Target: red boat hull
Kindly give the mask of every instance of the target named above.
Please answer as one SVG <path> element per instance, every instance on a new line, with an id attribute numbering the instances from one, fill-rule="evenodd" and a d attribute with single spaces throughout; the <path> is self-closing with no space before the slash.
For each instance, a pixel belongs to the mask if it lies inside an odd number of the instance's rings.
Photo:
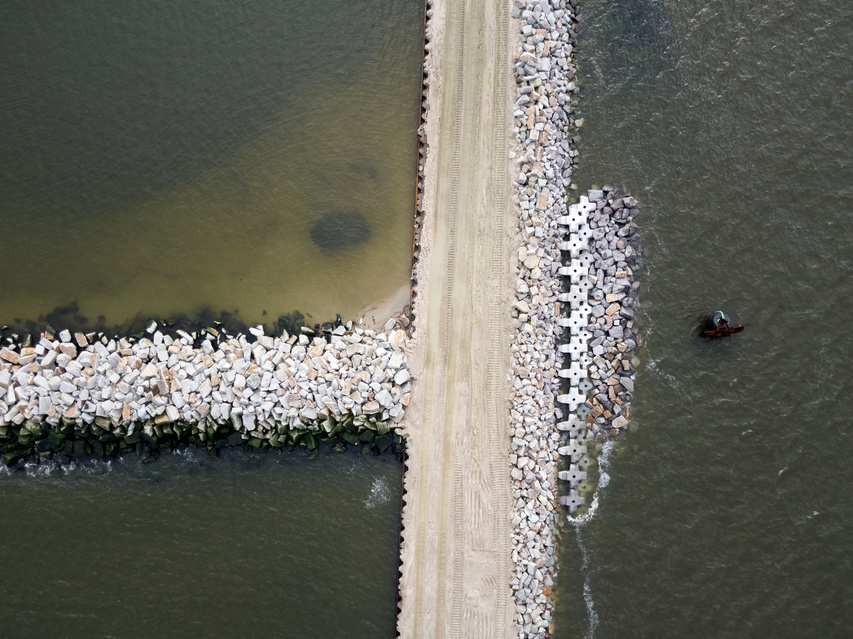
<path id="1" fill-rule="evenodd" d="M 707 330 L 703 332 L 704 337 L 711 339 L 725 337 L 739 333 L 745 329 L 746 325 L 739 325 L 741 326 L 727 328 L 723 329 Z"/>

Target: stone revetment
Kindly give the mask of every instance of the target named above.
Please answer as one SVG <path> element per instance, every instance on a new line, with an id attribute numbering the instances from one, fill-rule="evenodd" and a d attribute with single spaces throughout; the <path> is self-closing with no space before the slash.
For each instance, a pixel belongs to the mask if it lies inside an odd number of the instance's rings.
<path id="1" fill-rule="evenodd" d="M 250 330 L 249 336 L 223 337 L 212 330 L 197 334 L 163 334 L 153 322 L 146 337 L 113 339 L 95 334 L 43 333 L 35 345 L 0 349 L 0 443 L 6 464 L 57 452 L 112 455 L 145 446 L 154 453 L 185 443 L 211 448 L 246 444 L 259 449 L 301 445 L 313 450 L 320 441 L 333 445 L 367 445 L 381 451 L 402 443 L 390 431 L 402 418 L 409 402 L 411 382 L 403 350 L 407 337 L 391 320 L 380 333 L 351 324 L 337 326 L 329 335 L 310 337 L 304 334 L 269 336 L 259 327 Z"/>

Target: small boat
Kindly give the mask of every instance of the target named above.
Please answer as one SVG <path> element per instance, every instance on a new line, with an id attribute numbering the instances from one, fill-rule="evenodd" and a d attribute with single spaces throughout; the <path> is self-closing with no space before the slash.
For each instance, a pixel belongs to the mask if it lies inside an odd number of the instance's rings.
<path id="1" fill-rule="evenodd" d="M 721 311 L 714 311 L 706 320 L 703 336 L 709 339 L 713 339 L 730 336 L 741 332 L 745 329 L 746 325 L 732 326 L 729 323 L 729 318 Z"/>

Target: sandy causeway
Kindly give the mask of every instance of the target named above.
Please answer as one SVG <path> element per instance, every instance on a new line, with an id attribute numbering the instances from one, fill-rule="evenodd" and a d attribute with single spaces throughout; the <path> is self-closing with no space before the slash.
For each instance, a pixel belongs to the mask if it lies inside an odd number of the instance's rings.
<path id="1" fill-rule="evenodd" d="M 501 0 L 433 0 L 429 30 L 427 136 L 424 194 L 424 223 L 419 261 L 415 269 L 414 336 L 410 361 L 416 389 L 404 426 L 408 441 L 401 551 L 401 609 L 397 626 L 402 637 L 474 637 L 495 638 L 516 636 L 511 598 L 509 432 L 508 424 L 510 307 L 515 293 L 510 263 L 520 244 L 511 203 L 510 166 L 512 102 L 516 88 L 512 74 L 509 3 Z"/>

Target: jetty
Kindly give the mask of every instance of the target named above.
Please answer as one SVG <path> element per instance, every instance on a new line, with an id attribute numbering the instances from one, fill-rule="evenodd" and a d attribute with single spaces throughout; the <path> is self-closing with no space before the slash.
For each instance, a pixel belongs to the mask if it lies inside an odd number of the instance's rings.
<path id="1" fill-rule="evenodd" d="M 575 514 L 594 489 L 586 475 L 597 446 L 627 427 L 639 337 L 633 323 L 638 284 L 632 277 L 639 266 L 636 200 L 608 185 L 570 198 L 579 127 L 574 59 L 577 20 L 575 0 L 533 0 L 495 1 L 437 0 L 429 4 L 424 69 L 425 108 L 419 147 L 426 152 L 419 169 L 423 181 L 417 227 L 420 235 L 413 272 L 413 335 L 408 347 L 413 386 L 412 401 L 401 425 L 407 444 L 402 520 L 398 631 L 400 637 L 548 637 L 554 633 L 551 594 L 556 568 L 555 539 L 558 517 Z"/>

